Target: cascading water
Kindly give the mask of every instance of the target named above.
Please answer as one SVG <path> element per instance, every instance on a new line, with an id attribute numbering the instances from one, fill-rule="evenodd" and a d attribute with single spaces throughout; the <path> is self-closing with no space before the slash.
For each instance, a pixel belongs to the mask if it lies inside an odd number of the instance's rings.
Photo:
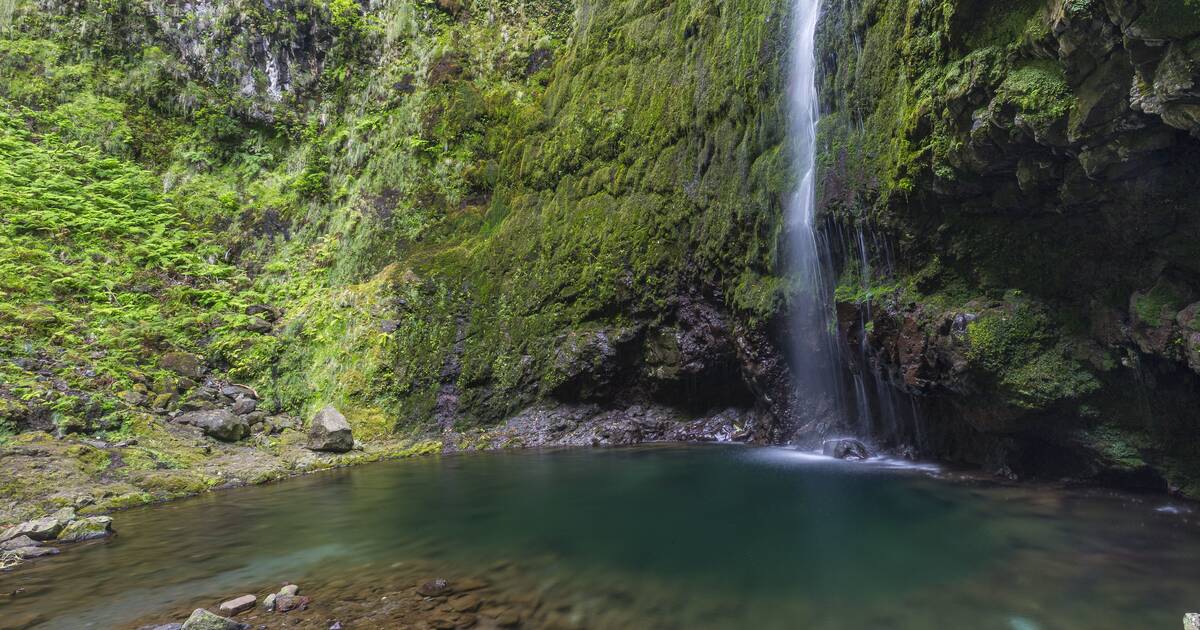
<path id="1" fill-rule="evenodd" d="M 791 50 L 787 78 L 787 100 L 791 157 L 796 171 L 797 183 L 785 208 L 791 242 L 790 252 L 793 277 L 797 285 L 792 306 L 791 346 L 796 385 L 801 404 L 800 415 L 807 426 L 840 424 L 847 417 L 843 395 L 844 362 L 836 339 L 831 282 L 826 271 L 829 267 L 829 249 L 823 235 L 816 227 L 816 129 L 819 113 L 816 83 L 815 41 L 821 0 L 792 0 Z"/>

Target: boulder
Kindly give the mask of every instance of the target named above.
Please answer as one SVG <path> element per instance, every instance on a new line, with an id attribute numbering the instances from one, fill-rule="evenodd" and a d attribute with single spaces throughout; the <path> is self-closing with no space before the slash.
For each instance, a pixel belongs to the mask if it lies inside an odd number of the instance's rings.
<path id="1" fill-rule="evenodd" d="M 108 516 L 96 516 L 77 520 L 68 524 L 58 535 L 58 540 L 64 542 L 76 542 L 107 537 L 114 533 L 111 526 L 112 518 Z"/>
<path id="2" fill-rule="evenodd" d="M 839 459 L 852 460 L 858 460 L 867 459 L 870 455 L 868 450 L 862 442 L 856 439 L 850 438 L 840 438 L 836 439 L 826 440 L 823 444 L 823 454 L 832 457 Z"/>
<path id="3" fill-rule="evenodd" d="M 1187 630 L 1200 630 L 1200 613 L 1188 613 L 1184 615 L 1183 621 L 1184 629 Z"/>
<path id="4" fill-rule="evenodd" d="M 198 427 L 206 434 L 221 441 L 234 442 L 242 439 L 249 435 L 249 427 L 244 418 L 240 417 L 225 409 L 189 411 L 175 418 L 177 422 Z"/>
<path id="5" fill-rule="evenodd" d="M 318 412 L 312 420 L 309 430 L 307 448 L 317 451 L 347 452 L 353 449 L 354 441 L 350 425 L 342 414 L 330 404 Z"/>
<path id="6" fill-rule="evenodd" d="M 224 602 L 220 604 L 219 611 L 223 614 L 232 616 L 244 611 L 252 609 L 255 605 L 257 601 L 257 597 L 251 594 L 247 594 Z"/>
<path id="7" fill-rule="evenodd" d="M 196 609 L 182 625 L 181 630 L 244 630 L 247 626 L 227 618 L 216 615 L 204 609 Z"/>
<path id="8" fill-rule="evenodd" d="M 161 368 L 174 372 L 183 377 L 198 381 L 203 380 L 205 366 L 198 356 L 190 353 L 182 352 L 170 352 L 161 356 L 159 362 Z"/>
<path id="9" fill-rule="evenodd" d="M 0 535 L 0 541 L 5 541 L 22 536 L 26 536 L 34 540 L 42 541 L 54 539 L 69 523 L 75 519 L 75 513 L 73 509 L 68 507 L 60 510 L 52 515 L 22 523 L 7 529 Z"/>
<path id="10" fill-rule="evenodd" d="M 257 403 L 254 399 L 243 396 L 238 398 L 231 408 L 232 413 L 239 415 L 248 415 L 255 411 Z"/>

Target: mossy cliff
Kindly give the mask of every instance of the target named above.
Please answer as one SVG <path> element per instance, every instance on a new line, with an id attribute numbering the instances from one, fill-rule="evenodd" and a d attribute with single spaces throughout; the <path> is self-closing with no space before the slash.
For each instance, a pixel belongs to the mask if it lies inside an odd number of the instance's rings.
<path id="1" fill-rule="evenodd" d="M 95 474 L 121 477 L 127 440 L 174 445 L 177 412 L 200 405 L 199 394 L 235 381 L 255 388 L 259 412 L 303 419 L 325 404 L 336 404 L 367 443 L 399 434 L 434 434 L 453 447 L 497 442 L 486 433 L 513 416 L 542 419 L 546 409 L 654 408 L 646 417 L 710 418 L 732 406 L 731 431 L 765 441 L 790 438 L 797 404 L 783 356 L 788 292 L 781 202 L 793 185 L 786 160 L 783 74 L 789 6 L 775 0 L 590 1 L 459 0 L 170 2 L 159 0 L 0 3 L 1 195 L 16 211 L 0 219 L 0 434 L 15 444 L 42 432 L 105 441 L 111 464 Z M 1196 422 L 1196 225 L 1192 188 L 1197 114 L 1190 1 L 1148 4 L 829 1 L 823 23 L 822 201 L 834 230 L 863 229 L 879 247 L 840 270 L 842 307 L 847 335 L 866 346 L 865 363 L 923 402 L 926 453 L 1045 474 L 1022 461 L 1061 461 L 1064 474 L 1165 475 L 1188 491 Z M 199 454 L 158 449 L 142 458 L 179 462 Z"/>
<path id="2" fill-rule="evenodd" d="M 913 2 L 908 0 L 831 1 L 822 28 L 824 96 L 822 200 L 834 221 L 871 230 L 893 246 L 894 275 L 868 281 L 895 289 L 871 295 L 874 322 L 850 335 L 868 336 L 876 364 L 927 406 L 927 421 L 941 429 L 926 447 L 1022 473 L 1089 474 L 1155 486 L 1168 483 L 1194 495 L 1200 488 L 1200 469 L 1193 454 L 1200 445 L 1200 364 L 1195 359 L 1195 302 L 1200 296 L 1200 203 L 1193 192 L 1200 165 L 1200 101 L 1193 85 L 1200 54 L 1200 6 L 1190 0 L 1142 1 Z"/>

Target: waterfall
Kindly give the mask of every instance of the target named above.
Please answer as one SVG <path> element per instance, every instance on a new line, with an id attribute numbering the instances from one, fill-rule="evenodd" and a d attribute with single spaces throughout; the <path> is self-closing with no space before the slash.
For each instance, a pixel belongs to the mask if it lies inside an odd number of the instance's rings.
<path id="1" fill-rule="evenodd" d="M 798 180 L 785 209 L 790 239 L 790 265 L 796 286 L 791 309 L 791 347 L 796 386 L 800 401 L 799 418 L 810 428 L 840 424 L 847 416 L 843 396 L 844 362 L 837 339 L 832 294 L 832 274 L 827 273 L 830 257 L 828 244 L 816 225 L 816 130 L 819 113 L 815 40 L 821 0 L 792 0 L 791 44 L 786 81 L 786 103 L 789 120 L 789 149 Z"/>

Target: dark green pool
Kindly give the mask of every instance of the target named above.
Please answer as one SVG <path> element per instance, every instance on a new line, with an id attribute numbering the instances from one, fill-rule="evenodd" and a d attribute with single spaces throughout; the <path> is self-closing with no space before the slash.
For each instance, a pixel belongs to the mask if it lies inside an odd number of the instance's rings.
<path id="1" fill-rule="evenodd" d="M 450 566 L 483 567 L 501 561 L 519 564 L 558 601 L 577 604 L 584 626 L 603 627 L 632 619 L 640 627 L 719 628 L 984 628 L 1015 629 L 1179 628 L 1183 612 L 1200 608 L 1200 533 L 1187 506 L 1171 506 L 1159 498 L 974 484 L 944 479 L 925 470 L 870 463 L 843 463 L 786 450 L 731 446 L 675 446 L 622 449 L 472 454 L 378 464 L 120 513 L 117 538 L 28 565 L 0 578 L 0 591 L 25 590 L 0 600 L 0 620 L 38 613 L 45 628 L 114 627 L 207 593 L 217 598 L 288 579 L 312 583 L 412 559 L 431 560 Z M 599 593 L 622 592 L 599 607 L 587 604 Z"/>

